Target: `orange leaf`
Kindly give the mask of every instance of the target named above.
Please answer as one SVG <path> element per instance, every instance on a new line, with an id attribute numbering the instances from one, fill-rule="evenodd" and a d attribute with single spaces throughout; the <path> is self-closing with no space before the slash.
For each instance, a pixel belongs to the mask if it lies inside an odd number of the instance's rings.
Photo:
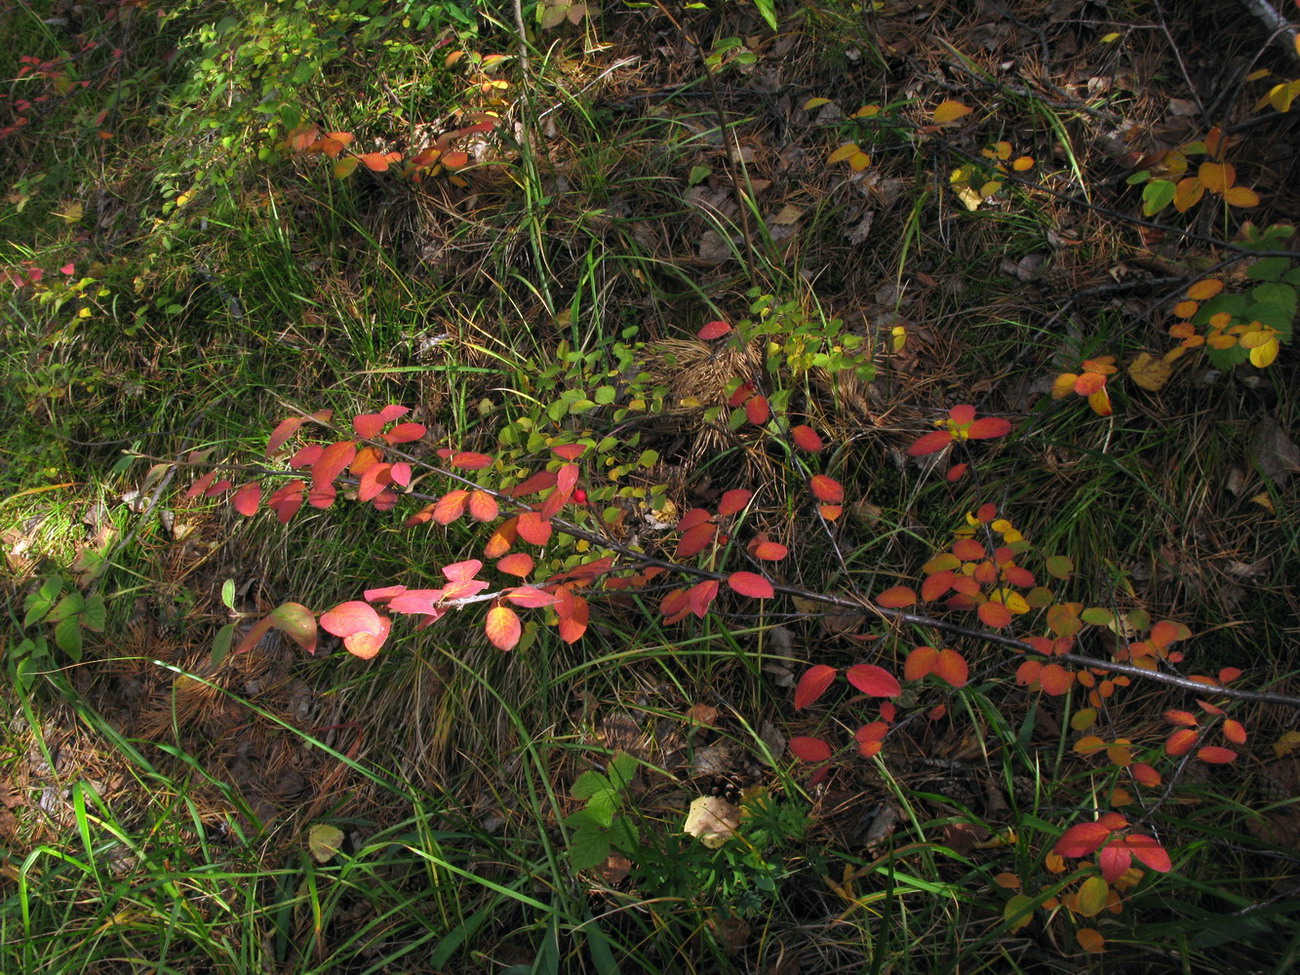
<path id="1" fill-rule="evenodd" d="M 1206 746 L 1198 750 L 1196 757 L 1209 764 L 1229 764 L 1237 758 L 1237 753 L 1229 749 L 1217 746 Z"/>
<path id="2" fill-rule="evenodd" d="M 485 622 L 485 631 L 490 643 L 504 651 L 511 650 L 518 642 L 522 634 L 522 627 L 518 615 L 509 607 L 498 605 L 488 611 Z"/>
<path id="3" fill-rule="evenodd" d="M 914 648 L 909 654 L 904 665 L 904 678 L 910 681 L 919 680 L 934 672 L 935 666 L 938 660 L 939 652 L 936 648 L 928 646 Z"/>
<path id="4" fill-rule="evenodd" d="M 968 665 L 963 656 L 955 650 L 945 648 L 939 652 L 938 659 L 933 671 L 938 676 L 953 687 L 958 688 L 965 686 L 968 680 Z"/>
<path id="5" fill-rule="evenodd" d="M 553 530 L 550 521 L 542 518 L 541 513 L 534 511 L 528 511 L 520 515 L 517 527 L 519 537 L 532 544 L 543 545 L 550 539 Z"/>
<path id="6" fill-rule="evenodd" d="M 799 449 L 818 454 L 825 446 L 820 436 L 812 427 L 805 425 L 797 425 L 791 429 L 791 434 L 795 444 Z"/>
<path id="7" fill-rule="evenodd" d="M 933 114 L 933 121 L 937 124 L 944 125 L 960 119 L 973 111 L 970 107 L 958 101 L 951 99 L 946 99 L 937 106 Z"/>
<path id="8" fill-rule="evenodd" d="M 433 520 L 440 525 L 449 525 L 458 519 L 464 514 L 470 492 L 463 489 L 456 489 L 447 493 L 436 503 L 433 514 Z"/>
<path id="9" fill-rule="evenodd" d="M 842 485 L 837 481 L 825 475 L 817 474 L 810 479 L 810 487 L 815 497 L 820 501 L 827 504 L 836 505 L 842 504 L 844 499 L 844 491 Z"/>
<path id="10" fill-rule="evenodd" d="M 720 517 L 734 514 L 744 509 L 752 498 L 752 492 L 744 489 L 732 489 L 723 494 L 718 506 L 717 513 Z"/>
<path id="11" fill-rule="evenodd" d="M 902 586 L 896 586 L 888 589 L 879 594 L 875 600 L 880 606 L 888 608 L 901 608 L 913 605 L 917 602 L 917 595 L 910 587 Z"/>
<path id="12" fill-rule="evenodd" d="M 819 505 L 818 510 L 821 517 L 827 521 L 834 521 L 840 517 L 843 511 L 841 505 Z"/>
<path id="13" fill-rule="evenodd" d="M 952 433 L 947 430 L 936 430 L 921 437 L 910 445 L 905 452 L 910 456 L 915 457 L 923 456 L 938 452 L 948 447 L 953 441 Z"/>
<path id="14" fill-rule="evenodd" d="M 977 614 L 986 625 L 995 628 L 1002 628 L 1008 626 L 1012 620 L 1012 615 L 1009 609 L 1001 603 L 990 601 L 980 604 L 977 610 Z"/>
<path id="15" fill-rule="evenodd" d="M 752 555 L 759 560 L 772 561 L 780 561 L 788 555 L 788 548 L 780 543 L 765 541 L 754 547 Z"/>
<path id="16" fill-rule="evenodd" d="M 503 573 L 521 578 L 527 577 L 533 570 L 535 563 L 533 558 L 529 554 L 520 552 L 505 556 L 497 562 L 496 568 Z"/>
<path id="17" fill-rule="evenodd" d="M 386 154 L 377 152 L 364 154 L 356 157 L 360 163 L 364 165 L 369 169 L 376 172 L 382 172 L 388 170 L 390 166 L 390 160 Z"/>
<path id="18" fill-rule="evenodd" d="M 488 522 L 494 520 L 499 515 L 499 504 L 493 496 L 482 490 L 476 489 L 469 495 L 468 510 L 471 517 L 480 522 Z"/>

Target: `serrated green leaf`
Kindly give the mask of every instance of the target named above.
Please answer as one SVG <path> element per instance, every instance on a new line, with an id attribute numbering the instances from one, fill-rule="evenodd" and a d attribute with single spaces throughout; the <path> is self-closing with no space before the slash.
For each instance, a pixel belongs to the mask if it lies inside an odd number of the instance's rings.
<path id="1" fill-rule="evenodd" d="M 75 616 L 81 612 L 84 606 L 84 598 L 79 592 L 73 591 L 64 596 L 49 614 L 48 621 L 54 623 L 60 623 Z"/>
<path id="2" fill-rule="evenodd" d="M 62 589 L 64 581 L 60 576 L 55 575 L 44 580 L 38 590 L 26 598 L 24 602 L 25 615 L 23 624 L 24 628 L 28 627 L 44 618 L 49 612 Z"/>
<path id="3" fill-rule="evenodd" d="M 575 782 L 571 791 L 574 797 L 580 799 L 587 799 L 601 791 L 610 791 L 612 787 L 610 781 L 604 774 L 593 771 L 586 771 Z"/>
<path id="4" fill-rule="evenodd" d="M 74 616 L 63 620 L 56 625 L 54 632 L 56 644 L 75 662 L 80 662 L 82 658 L 83 642 L 82 630 L 78 619 Z"/>
<path id="5" fill-rule="evenodd" d="M 85 600 L 84 608 L 81 612 L 81 624 L 86 628 L 96 632 L 103 632 L 106 621 L 106 604 L 102 595 L 96 594 Z"/>
<path id="6" fill-rule="evenodd" d="M 617 794 L 613 791 L 599 791 L 589 798 L 583 810 L 596 824 L 603 828 L 607 828 L 612 824 L 618 803 Z"/>
<path id="7" fill-rule="evenodd" d="M 592 869 L 605 862 L 610 852 L 610 844 L 608 836 L 603 830 L 589 829 L 580 829 L 570 835 L 569 858 L 573 867 L 580 870 Z"/>
<path id="8" fill-rule="evenodd" d="M 623 751 L 618 751 L 613 757 L 609 765 L 609 780 L 612 787 L 620 791 L 626 790 L 635 776 L 638 763 L 634 757 Z"/>
<path id="9" fill-rule="evenodd" d="M 1279 282 L 1290 268 L 1290 260 L 1283 257 L 1271 257 L 1257 260 L 1246 271 L 1247 278 L 1258 281 L 1267 282 Z"/>

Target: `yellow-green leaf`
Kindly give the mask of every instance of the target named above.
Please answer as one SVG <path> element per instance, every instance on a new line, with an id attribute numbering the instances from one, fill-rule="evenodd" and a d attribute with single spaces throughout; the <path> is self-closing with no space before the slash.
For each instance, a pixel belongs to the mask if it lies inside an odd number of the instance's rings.
<path id="1" fill-rule="evenodd" d="M 336 826 L 318 823 L 310 827 L 308 837 L 308 848 L 311 855 L 318 863 L 325 863 L 334 857 L 341 850 L 344 839 L 344 832 Z"/>

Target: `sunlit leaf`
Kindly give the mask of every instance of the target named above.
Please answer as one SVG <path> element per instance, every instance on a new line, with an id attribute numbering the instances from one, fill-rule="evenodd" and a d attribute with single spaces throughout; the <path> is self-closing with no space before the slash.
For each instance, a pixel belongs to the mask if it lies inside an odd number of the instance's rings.
<path id="1" fill-rule="evenodd" d="M 958 101 L 951 99 L 942 101 L 936 108 L 933 114 L 933 122 L 941 125 L 950 123 L 971 113 L 972 109 L 968 106 Z"/>
<path id="2" fill-rule="evenodd" d="M 744 571 L 737 571 L 728 576 L 727 583 L 732 590 L 742 595 L 753 598 L 766 599 L 772 598 L 775 594 L 772 584 L 762 576 L 756 573 Z"/>

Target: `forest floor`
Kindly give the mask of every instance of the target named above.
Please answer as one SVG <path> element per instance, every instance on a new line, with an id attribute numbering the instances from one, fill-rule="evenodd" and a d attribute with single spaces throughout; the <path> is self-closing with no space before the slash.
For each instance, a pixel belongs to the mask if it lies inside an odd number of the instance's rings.
<path id="1" fill-rule="evenodd" d="M 0 363 L 0 589 L 8 608 L 0 794 L 0 969 L 18 972 L 574 972 L 1291 971 L 1300 955 L 1298 629 L 1296 290 L 1300 59 L 1293 26 L 1270 27 L 1245 3 L 840 2 L 521 6 L 524 29 L 495 3 L 104 3 L 6 6 L 0 24 L 14 63 L 0 101 L 4 301 Z M 419 631 L 398 616 L 372 654 L 327 622 L 309 655 L 286 623 L 246 648 L 247 628 L 288 603 L 312 618 L 383 586 L 445 587 L 501 523 L 444 510 L 410 528 L 420 492 L 450 505 L 448 470 L 500 501 L 535 471 L 582 471 L 558 513 L 597 540 L 557 531 L 519 573 L 563 603 L 520 611 L 513 641 L 469 602 Z M 392 403 L 420 426 L 391 512 L 360 502 L 362 466 L 334 505 L 307 503 L 292 519 L 187 488 L 214 463 L 235 483 L 286 484 L 266 440 L 282 419 L 333 409 L 338 432 Z M 998 423 L 931 454 L 913 448 L 965 406 Z M 1198 674 L 1246 693 L 1201 694 L 1121 670 L 1133 662 L 1178 679 Z M 1032 637 L 1106 665 L 1044 668 L 1021 641 Z M 920 644 L 953 649 L 938 673 L 918 672 Z M 614 585 L 581 575 L 608 554 Z"/>

